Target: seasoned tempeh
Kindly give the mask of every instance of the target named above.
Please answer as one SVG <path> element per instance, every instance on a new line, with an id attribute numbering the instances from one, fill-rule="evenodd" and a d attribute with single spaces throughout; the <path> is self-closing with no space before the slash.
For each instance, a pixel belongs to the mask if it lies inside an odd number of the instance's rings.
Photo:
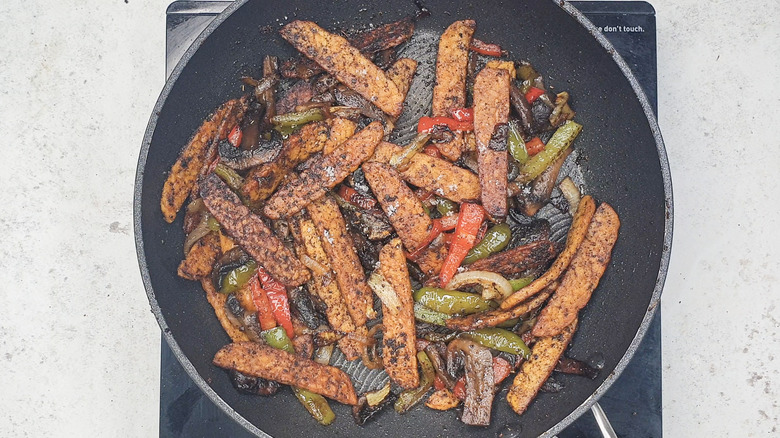
<path id="1" fill-rule="evenodd" d="M 387 77 L 395 84 L 404 101 L 411 85 L 417 66 L 417 61 L 409 58 L 399 58 L 387 71 Z"/>
<path id="2" fill-rule="evenodd" d="M 507 124 L 510 104 L 509 100 L 510 80 L 509 73 L 503 69 L 484 68 L 477 76 L 474 85 L 474 131 L 477 145 L 478 157 L 479 178 L 481 183 L 481 198 L 483 207 L 492 218 L 501 221 L 507 214 L 507 189 L 508 155 L 506 141 L 506 135 L 496 126 Z M 503 139 L 493 139 L 494 134 L 503 135 Z"/>
<path id="3" fill-rule="evenodd" d="M 507 395 L 507 400 L 511 408 L 517 413 L 521 415 L 525 412 L 531 402 L 535 397 L 541 387 L 548 378 L 566 349 L 576 329 L 577 323 L 576 318 L 563 332 L 555 336 L 538 339 L 532 348 L 531 358 L 524 362 L 520 371 L 516 376 Z"/>
<path id="4" fill-rule="evenodd" d="M 416 388 L 419 384 L 419 379 L 416 356 L 417 352 L 415 344 L 416 339 L 412 292 L 406 261 L 400 239 L 395 238 L 383 247 L 379 255 L 379 266 L 378 271 L 391 286 L 400 304 L 400 309 L 389 309 L 383 302 L 383 361 L 386 371 L 392 380 L 405 389 Z"/>
<path id="5" fill-rule="evenodd" d="M 586 305 L 611 259 L 611 253 L 618 236 L 620 221 L 615 211 L 607 203 L 602 203 L 595 212 L 589 226 L 584 240 L 577 251 L 562 279 L 559 287 L 547 305 L 543 308 L 533 329 L 533 335 L 538 337 L 555 335 L 559 333 L 577 317 L 578 311 Z"/>
<path id="6" fill-rule="evenodd" d="M 335 367 L 320 364 L 308 359 L 302 358 L 282 350 L 258 343 L 248 342 L 240 342 L 227 345 L 218 351 L 212 362 L 219 367 L 238 371 L 249 376 L 262 378 L 305 389 L 343 403 L 353 405 L 357 404 L 357 397 L 353 386 L 347 374 Z"/>
<path id="7" fill-rule="evenodd" d="M 329 195 L 309 204 L 308 210 L 319 236 L 332 268 L 335 272 L 335 277 L 348 308 L 349 312 L 356 326 L 364 326 L 367 320 L 376 316 L 373 306 L 372 293 L 367 284 L 364 272 L 354 246 L 346 228 L 346 224 L 337 204 Z"/>
<path id="8" fill-rule="evenodd" d="M 348 119 L 336 117 L 335 118 L 329 119 L 328 122 L 330 129 L 329 137 L 322 150 L 323 155 L 328 155 L 342 143 L 354 135 L 357 128 L 356 123 Z"/>
<path id="9" fill-rule="evenodd" d="M 456 202 L 472 201 L 480 199 L 480 182 L 478 177 L 470 171 L 454 165 L 446 161 L 421 153 L 413 155 L 407 168 L 400 173 L 405 180 L 414 185 L 434 192 L 438 195 Z M 382 142 L 377 147 L 371 160 L 384 163 L 388 163 L 393 154 L 403 150 L 400 146 L 386 142 Z"/>
<path id="10" fill-rule="evenodd" d="M 595 211 L 595 202 L 591 196 L 585 195 L 580 201 L 569 231 L 565 247 L 550 268 L 540 277 L 527 286 L 515 292 L 504 300 L 500 306 L 503 309 L 511 308 L 542 290 L 548 285 L 559 277 L 569 265 L 577 250 L 585 237 L 589 225 L 592 217 Z"/>
<path id="11" fill-rule="evenodd" d="M 200 194 L 207 208 L 227 232 L 256 262 L 264 267 L 270 274 L 274 278 L 287 286 L 298 286 L 309 280 L 310 276 L 309 272 L 290 250 L 286 248 L 283 244 L 263 222 L 261 218 L 252 213 L 216 174 L 211 173 L 200 183 Z"/>
<path id="12" fill-rule="evenodd" d="M 284 26 L 280 31 L 281 36 L 306 56 L 314 60 L 322 67 L 344 84 L 360 94 L 387 114 L 396 117 L 400 114 L 403 108 L 403 97 L 396 86 L 382 71 L 341 36 L 329 33 L 311 21 L 296 20 Z"/>
<path id="13" fill-rule="evenodd" d="M 283 216 L 289 216 L 298 212 L 312 202 L 324 196 L 326 192 L 334 187 L 343 180 L 373 154 L 375 148 L 384 134 L 381 122 L 373 122 L 366 127 L 338 146 L 332 153 L 316 158 L 298 178 L 282 186 L 267 202 L 263 210 L 264 214 L 271 219 L 278 219 Z"/>
<path id="14" fill-rule="evenodd" d="M 436 83 L 433 90 L 432 115 L 451 117 L 450 111 L 455 108 L 462 108 L 466 106 L 466 82 L 469 47 L 476 27 L 475 20 L 463 20 L 452 23 L 445 31 L 439 40 L 436 68 Z"/>
<path id="15" fill-rule="evenodd" d="M 190 280 L 195 280 L 209 276 L 212 270 L 213 265 L 221 253 L 220 248 L 220 241 L 217 233 L 211 232 L 195 243 L 187 254 L 185 258 L 180 264 L 178 268 L 178 275 L 183 278 Z"/>

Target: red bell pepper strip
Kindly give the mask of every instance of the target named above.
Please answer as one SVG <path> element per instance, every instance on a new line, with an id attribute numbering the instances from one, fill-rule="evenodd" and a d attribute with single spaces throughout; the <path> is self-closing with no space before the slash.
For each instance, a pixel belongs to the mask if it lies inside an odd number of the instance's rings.
<path id="1" fill-rule="evenodd" d="M 289 303 L 286 289 L 284 285 L 273 278 L 261 267 L 257 267 L 257 275 L 261 282 L 270 303 L 273 314 L 278 324 L 282 326 L 290 339 L 294 338 L 294 331 L 292 323 Z"/>
<path id="2" fill-rule="evenodd" d="M 537 154 L 545 149 L 545 145 L 539 137 L 535 137 L 526 142 L 526 150 L 529 156 L 532 156 Z"/>
<path id="3" fill-rule="evenodd" d="M 252 299 L 258 312 L 258 321 L 262 330 L 267 330 L 277 326 L 269 299 L 266 293 L 261 286 L 257 275 L 253 275 L 248 283 L 252 294 Z"/>
<path id="4" fill-rule="evenodd" d="M 545 90 L 538 88 L 534 87 L 530 87 L 526 93 L 525 94 L 525 99 L 530 103 L 532 103 L 537 99 L 544 94 L 545 94 Z"/>
<path id="5" fill-rule="evenodd" d="M 477 234 L 485 216 L 485 211 L 483 207 L 477 204 L 467 203 L 462 203 L 460 210 L 454 236 L 450 245 L 449 252 L 440 272 L 440 281 L 441 287 L 445 287 L 453 277 L 471 248 L 474 246 Z"/>
<path id="6" fill-rule="evenodd" d="M 426 133 L 431 131 L 436 125 L 446 125 L 451 131 L 474 131 L 473 122 L 467 122 L 469 121 L 462 122 L 452 118 L 440 116 L 434 117 L 430 117 L 424 116 L 419 119 L 417 132 L 422 133 Z"/>
<path id="7" fill-rule="evenodd" d="M 461 376 L 456 382 L 453 388 L 453 395 L 460 400 L 465 400 L 466 393 L 465 386 L 465 376 Z"/>
<path id="8" fill-rule="evenodd" d="M 434 388 L 438 391 L 446 388 L 446 385 L 444 381 L 437 375 L 434 380 Z"/>
<path id="9" fill-rule="evenodd" d="M 473 113 L 473 108 L 456 108 L 451 110 L 451 114 L 454 119 L 460 122 L 473 122 L 474 118 Z"/>
<path id="10" fill-rule="evenodd" d="M 241 128 L 237 123 L 230 132 L 228 136 L 228 142 L 235 147 L 239 147 L 241 144 L 243 134 Z"/>
<path id="11" fill-rule="evenodd" d="M 447 231 L 455 229 L 457 224 L 458 216 L 459 215 L 455 214 L 450 215 L 441 217 L 439 220 L 443 231 Z"/>
<path id="12" fill-rule="evenodd" d="M 338 194 L 340 197 L 351 204 L 366 210 L 369 210 L 373 208 L 377 205 L 377 201 L 369 196 L 364 195 L 358 192 L 354 189 L 345 185 L 341 185 L 339 189 Z"/>
<path id="13" fill-rule="evenodd" d="M 423 251 L 429 245 L 442 233 L 442 229 L 441 222 L 437 219 L 432 220 L 432 226 L 430 231 L 428 235 L 424 241 L 422 245 L 413 252 L 408 255 L 408 258 L 412 260 L 416 259 Z"/>
<path id="14" fill-rule="evenodd" d="M 441 159 L 443 157 L 442 156 L 439 150 L 436 146 L 432 145 L 428 145 L 423 149 L 423 153 L 432 157 Z"/>
<path id="15" fill-rule="evenodd" d="M 488 56 L 499 57 L 503 56 L 504 53 L 499 45 L 487 43 L 480 40 L 474 38 L 471 43 L 469 49 L 480 54 Z"/>

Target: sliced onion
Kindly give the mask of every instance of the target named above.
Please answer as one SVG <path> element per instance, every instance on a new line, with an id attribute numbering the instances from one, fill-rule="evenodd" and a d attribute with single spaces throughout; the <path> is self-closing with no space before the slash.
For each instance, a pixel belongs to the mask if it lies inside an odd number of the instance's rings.
<path id="1" fill-rule="evenodd" d="M 377 406 L 389 395 L 391 386 L 389 380 L 383 387 L 377 390 L 365 393 L 366 401 L 369 406 L 373 407 Z"/>
<path id="2" fill-rule="evenodd" d="M 331 343 L 331 345 L 327 345 L 316 349 L 314 355 L 314 361 L 323 365 L 329 365 L 331 357 L 333 352 L 334 347 Z"/>
<path id="3" fill-rule="evenodd" d="M 314 273 L 320 276 L 325 276 L 329 274 L 330 270 L 312 258 L 305 254 L 302 254 L 300 258 L 301 262 Z"/>
<path id="4" fill-rule="evenodd" d="M 487 271 L 466 271 L 455 275 L 450 282 L 446 285 L 445 289 L 452 290 L 457 290 L 461 287 L 468 285 L 479 284 L 482 288 L 482 297 L 487 300 L 495 299 L 502 300 L 512 294 L 512 287 L 508 280 L 496 273 Z"/>
<path id="5" fill-rule="evenodd" d="M 368 285 L 379 298 L 387 309 L 393 314 L 398 314 L 401 309 L 401 303 L 393 287 L 378 271 L 374 271 L 368 281 Z"/>
<path id="6" fill-rule="evenodd" d="M 569 211 L 573 213 L 577 210 L 579 202 L 581 197 L 581 193 L 575 183 L 568 176 L 563 179 L 559 185 L 559 189 L 560 189 L 563 195 L 569 204 Z"/>
<path id="7" fill-rule="evenodd" d="M 206 213 L 202 215 L 200 221 L 193 231 L 188 234 L 185 240 L 183 247 L 185 256 L 190 250 L 195 243 L 202 238 L 212 231 L 209 225 L 209 221 L 210 215 Z"/>

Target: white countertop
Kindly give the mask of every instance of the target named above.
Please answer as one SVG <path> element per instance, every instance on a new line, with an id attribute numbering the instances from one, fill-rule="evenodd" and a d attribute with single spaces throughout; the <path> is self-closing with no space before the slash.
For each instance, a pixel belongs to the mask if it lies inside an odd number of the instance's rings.
<path id="1" fill-rule="evenodd" d="M 77 3 L 52 0 L 6 0 L 0 3 L 0 129 L 3 137 L 0 203 L 0 396 L 0 437 L 77 436 L 154 437 L 158 432 L 160 335 L 141 283 L 132 232 L 132 193 L 138 152 L 149 115 L 163 85 L 165 51 L 164 12 L 169 0 L 87 0 Z M 780 287 L 780 193 L 777 189 L 780 151 L 775 117 L 780 113 L 780 3 L 776 0 L 728 1 L 652 0 L 657 12 L 660 124 L 668 151 L 674 185 L 675 221 L 672 261 L 663 297 L 663 429 L 666 437 L 731 436 L 780 436 Z"/>

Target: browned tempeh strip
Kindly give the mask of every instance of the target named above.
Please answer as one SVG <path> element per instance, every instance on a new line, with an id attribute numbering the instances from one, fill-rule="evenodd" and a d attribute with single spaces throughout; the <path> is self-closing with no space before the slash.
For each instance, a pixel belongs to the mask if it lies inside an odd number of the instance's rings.
<path id="1" fill-rule="evenodd" d="M 433 91 L 432 116 L 451 116 L 450 111 L 455 108 L 462 108 L 466 106 L 466 81 L 468 58 L 468 51 L 476 26 L 475 20 L 461 20 L 453 23 L 444 31 L 439 42 L 436 67 L 436 83 Z"/>
<path id="2" fill-rule="evenodd" d="M 480 182 L 478 177 L 470 171 L 454 165 L 446 161 L 421 153 L 413 155 L 407 168 L 400 173 L 405 180 L 414 185 L 434 192 L 438 195 L 456 202 L 472 201 L 480 199 Z M 388 163 L 393 154 L 402 150 L 400 146 L 386 142 L 381 142 L 377 147 L 371 160 Z"/>
<path id="3" fill-rule="evenodd" d="M 477 144 L 479 176 L 481 184 L 481 198 L 483 207 L 493 219 L 502 220 L 507 214 L 507 188 L 508 154 L 505 141 L 502 149 L 495 149 L 491 147 L 491 140 L 497 125 L 507 123 L 510 105 L 509 95 L 510 87 L 510 77 L 508 72 L 503 69 L 485 68 L 478 73 L 474 83 L 474 131 Z"/>
<path id="4" fill-rule="evenodd" d="M 402 179 L 400 174 L 389 165 L 377 162 L 367 162 L 362 167 L 367 180 L 373 192 L 407 250 L 412 252 L 418 249 L 425 241 L 430 232 L 432 225 L 432 221 L 425 211 L 420 201 Z"/>
<path id="5" fill-rule="evenodd" d="M 249 376 L 262 378 L 305 389 L 343 403 L 353 405 L 357 404 L 357 397 L 353 386 L 347 374 L 335 367 L 324 365 L 266 345 L 250 342 L 241 342 L 227 345 L 218 351 L 212 362 L 219 367 L 238 371 Z"/>
<path id="6" fill-rule="evenodd" d="M 225 306 L 227 295 L 217 292 L 210 278 L 201 278 L 201 284 L 206 294 L 206 297 L 209 303 L 213 308 L 216 316 L 225 331 L 232 340 L 234 342 L 238 342 L 249 341 L 248 336 L 237 327 L 231 323 L 227 316 Z"/>
<path id="7" fill-rule="evenodd" d="M 448 252 L 446 243 L 442 234 L 440 237 L 436 239 L 418 255 L 413 258 L 413 260 L 427 277 L 434 278 L 438 275 L 446 259 Z"/>
<path id="8" fill-rule="evenodd" d="M 348 119 L 337 117 L 327 120 L 330 127 L 330 132 L 329 137 L 322 150 L 323 155 L 330 154 L 339 145 L 354 135 L 357 127 L 356 123 Z"/>
<path id="9" fill-rule="evenodd" d="M 244 196 L 254 202 L 263 201 L 270 197 L 284 179 L 294 167 L 311 157 L 315 153 L 319 152 L 330 143 L 332 138 L 340 136 L 341 125 L 338 134 L 325 122 L 314 122 L 306 125 L 286 139 L 278 155 L 272 162 L 252 168 L 245 179 L 241 189 Z"/>
<path id="10" fill-rule="evenodd" d="M 404 101 L 411 85 L 417 66 L 417 61 L 409 58 L 399 58 L 386 72 L 388 78 L 395 84 Z"/>
<path id="11" fill-rule="evenodd" d="M 575 319 L 563 332 L 555 336 L 538 339 L 532 348 L 531 358 L 524 362 L 520 371 L 516 376 L 507 395 L 507 400 L 511 408 L 520 415 L 524 413 L 542 386 L 554 369 L 559 359 L 563 354 L 576 330 L 577 320 Z"/>
<path id="12" fill-rule="evenodd" d="M 553 283 L 543 291 L 532 298 L 511 309 L 505 310 L 501 309 L 497 309 L 461 317 L 452 317 L 447 320 L 447 327 L 464 331 L 496 326 L 511 319 L 519 317 L 542 305 L 552 294 L 558 283 Z"/>
<path id="13" fill-rule="evenodd" d="M 419 379 L 416 356 L 417 352 L 415 344 L 416 338 L 412 293 L 406 262 L 400 239 L 395 238 L 382 248 L 379 255 L 379 272 L 392 287 L 400 304 L 400 309 L 389 309 L 383 302 L 383 363 L 386 371 L 392 380 L 405 389 L 416 388 L 419 384 Z"/>
<path id="14" fill-rule="evenodd" d="M 589 225 L 592 217 L 595 211 L 595 202 L 591 196 L 587 195 L 581 199 L 571 225 L 564 250 L 560 253 L 556 260 L 547 272 L 527 286 L 515 292 L 502 302 L 500 307 L 503 309 L 511 308 L 542 290 L 553 281 L 557 279 L 569 265 L 574 255 L 585 237 Z"/>
<path id="15" fill-rule="evenodd" d="M 533 329 L 533 335 L 538 337 L 555 335 L 559 333 L 577 317 L 578 311 L 586 305 L 611 259 L 611 253 L 618 236 L 620 221 L 615 211 L 607 203 L 602 203 L 598 208 L 593 216 L 584 240 L 577 251 L 562 279 L 559 287 L 547 305 L 543 308 Z"/>
<path id="16" fill-rule="evenodd" d="M 213 265 L 220 253 L 220 243 L 218 233 L 212 231 L 195 243 L 187 254 L 185 258 L 180 264 L 178 268 L 178 275 L 183 278 L 190 280 L 195 280 L 206 277 L 211 273 Z"/>
<path id="17" fill-rule="evenodd" d="M 270 274 L 274 278 L 288 286 L 298 286 L 309 280 L 310 274 L 303 264 L 283 244 L 263 222 L 261 218 L 252 213 L 216 174 L 211 173 L 200 183 L 200 194 L 207 208 L 227 232 L 256 262 L 264 267 Z"/>
<path id="18" fill-rule="evenodd" d="M 435 145 L 442 155 L 448 160 L 452 162 L 457 161 L 466 150 L 465 134 L 461 132 L 453 132 L 454 136 L 451 141 L 439 143 Z"/>
<path id="19" fill-rule="evenodd" d="M 521 273 L 527 270 L 546 265 L 556 254 L 556 245 L 548 240 L 539 240 L 528 244 L 497 253 L 484 259 L 475 262 L 465 267 L 469 270 L 476 271 L 484 270 L 497 273 L 506 276 L 513 276 Z"/>
<path id="20" fill-rule="evenodd" d="M 373 154 L 375 148 L 384 134 L 382 123 L 375 121 L 340 145 L 329 154 L 316 158 L 306 170 L 300 174 L 300 178 L 291 181 L 280 188 L 267 202 L 263 210 L 264 214 L 271 219 L 278 219 L 283 216 L 289 216 L 298 212 L 312 202 L 324 196 L 327 191 L 335 186 L 343 180 Z"/>
<path id="21" fill-rule="evenodd" d="M 218 128 L 227 114 L 239 103 L 238 99 L 229 101 L 224 104 L 200 126 L 187 145 L 182 150 L 177 160 L 172 167 L 164 184 L 161 199 L 161 210 L 165 220 L 169 223 L 173 222 L 179 210 L 191 192 L 196 183 L 197 177 L 204 163 L 207 151 L 212 142 L 218 140 L 217 135 Z"/>
<path id="22" fill-rule="evenodd" d="M 384 72 L 363 55 L 344 38 L 326 31 L 313 22 L 297 20 L 284 26 L 280 31 L 281 36 L 307 57 L 314 60 L 327 71 L 344 84 L 360 94 L 387 114 L 396 117 L 400 114 L 403 108 L 403 97 L 394 83 L 388 79 Z"/>
<path id="23" fill-rule="evenodd" d="M 311 203 L 307 209 L 316 228 L 326 254 L 336 275 L 336 279 L 350 314 L 356 326 L 364 326 L 367 320 L 376 316 L 373 306 L 372 293 L 367 284 L 364 272 L 354 246 L 346 228 L 346 224 L 337 204 L 329 195 Z"/>

